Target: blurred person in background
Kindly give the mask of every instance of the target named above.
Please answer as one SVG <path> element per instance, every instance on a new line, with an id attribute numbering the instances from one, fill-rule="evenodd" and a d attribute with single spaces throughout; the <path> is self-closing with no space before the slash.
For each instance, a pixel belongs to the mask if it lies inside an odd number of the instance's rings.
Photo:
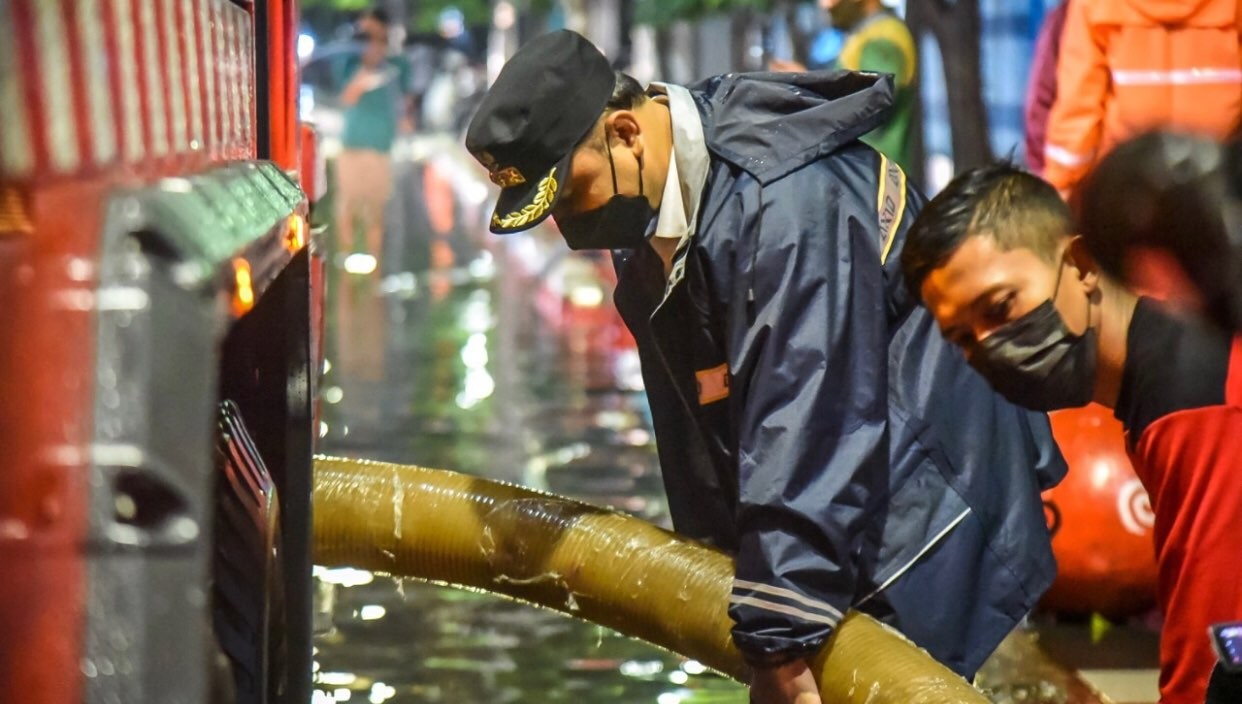
<path id="1" fill-rule="evenodd" d="M 437 17 L 437 32 L 447 46 L 473 59 L 478 52 L 473 38 L 465 22 L 465 18 L 460 9 L 451 6 L 442 10 Z"/>
<path id="2" fill-rule="evenodd" d="M 1091 166 L 1116 145 L 1149 129 L 1166 128 L 1223 139 L 1235 128 L 1242 113 L 1242 11 L 1237 0 L 1070 0 L 1058 58 L 1057 80 L 1058 92 L 1047 124 L 1044 177 L 1064 195 L 1068 195 Z"/>
<path id="3" fill-rule="evenodd" d="M 895 161 L 908 173 L 913 173 L 913 114 L 918 87 L 916 83 L 917 55 L 913 38 L 905 24 L 879 0 L 819 0 L 820 7 L 829 14 L 833 26 L 847 34 L 835 61 L 824 67 L 856 71 L 868 71 L 893 75 L 895 83 L 895 99 L 891 113 L 881 126 L 862 137 L 862 141 Z M 774 58 L 768 61 L 770 71 L 801 72 L 808 70 L 806 65 L 790 60 Z"/>
<path id="4" fill-rule="evenodd" d="M 1205 316 L 1221 327 L 1242 330 L 1242 141 L 1221 142 L 1189 135 L 1159 132 L 1140 136 L 1117 147 L 1088 174 L 1075 194 L 1074 204 L 1082 232 L 1102 268 L 1131 287 L 1157 295 L 1185 314 Z"/>
<path id="5" fill-rule="evenodd" d="M 1154 299 L 1139 297 L 1102 272 L 1082 236 L 1077 237 L 1069 208 L 1050 184 L 1003 162 L 973 169 L 958 176 L 925 207 L 910 231 L 901 261 L 908 289 L 921 296 L 946 338 L 964 350 L 968 362 L 1009 400 L 1037 411 L 1081 407 L 1093 401 L 1112 409 L 1125 428 L 1127 448 L 1155 512 L 1154 539 L 1158 568 L 1158 600 L 1165 619 L 1160 635 L 1160 704 L 1242 703 L 1242 676 L 1220 667 L 1208 633 L 1209 625 L 1242 619 L 1242 471 L 1242 338 L 1199 320 L 1173 315 Z"/>
<path id="6" fill-rule="evenodd" d="M 336 181 L 337 237 L 343 251 L 353 250 L 357 223 L 362 222 L 366 251 L 375 259 L 375 272 L 381 272 L 384 229 L 384 210 L 393 190 L 393 175 L 391 151 L 399 130 L 407 132 L 412 130 L 411 101 L 407 93 L 409 68 L 404 58 L 389 52 L 389 24 L 387 14 L 379 8 L 366 11 L 358 22 L 358 38 L 365 44 L 360 54 L 343 63 L 341 103 L 345 106 L 341 151 L 335 162 Z"/>
<path id="7" fill-rule="evenodd" d="M 461 132 L 486 87 L 486 47 L 469 28 L 460 9 L 451 6 L 441 10 L 437 15 L 435 31 L 410 35 L 407 40 L 407 55 L 410 59 L 412 80 L 411 89 L 417 111 L 419 130 L 426 132 Z"/>
<path id="8" fill-rule="evenodd" d="M 1057 61 L 1059 54 L 1061 37 L 1068 8 L 1068 0 L 1064 0 L 1045 16 L 1036 41 L 1024 109 L 1024 143 L 1027 168 L 1036 175 L 1042 175 L 1045 163 L 1044 154 L 1048 119 L 1057 94 Z"/>

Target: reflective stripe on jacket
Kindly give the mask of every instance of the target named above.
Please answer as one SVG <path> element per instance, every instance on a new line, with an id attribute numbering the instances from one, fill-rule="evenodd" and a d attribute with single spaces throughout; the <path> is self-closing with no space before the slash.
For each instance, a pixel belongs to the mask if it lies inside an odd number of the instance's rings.
<path id="1" fill-rule="evenodd" d="M 1239 5 L 1237 0 L 1070 0 L 1060 51 L 1057 74 L 1058 94 L 1050 116 L 1045 151 L 1045 178 L 1062 191 L 1069 190 L 1101 156 L 1118 143 L 1159 126 L 1223 139 L 1235 128 L 1242 113 L 1242 50 L 1239 43 Z"/>

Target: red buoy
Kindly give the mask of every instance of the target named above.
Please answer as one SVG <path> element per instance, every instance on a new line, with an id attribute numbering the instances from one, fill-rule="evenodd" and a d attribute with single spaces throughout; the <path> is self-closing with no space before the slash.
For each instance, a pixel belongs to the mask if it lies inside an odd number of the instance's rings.
<path id="1" fill-rule="evenodd" d="M 1073 614 L 1099 613 L 1115 620 L 1148 610 L 1155 604 L 1156 568 L 1152 535 L 1154 516 L 1147 494 L 1136 475 L 1126 452 L 1122 427 L 1107 408 L 1093 404 L 1084 408 L 1060 411 L 1050 414 L 1053 433 L 1070 467 L 1066 478 L 1056 487 L 1044 493 L 1045 510 L 1053 533 L 1053 549 L 1059 567 L 1056 581 L 1041 603 L 1041 608 L 1058 613 Z"/>

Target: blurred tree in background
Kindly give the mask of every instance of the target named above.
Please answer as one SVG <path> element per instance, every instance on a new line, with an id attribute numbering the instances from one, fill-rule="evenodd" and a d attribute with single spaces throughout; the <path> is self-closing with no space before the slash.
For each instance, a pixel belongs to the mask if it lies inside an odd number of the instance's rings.
<path id="1" fill-rule="evenodd" d="M 491 0 L 301 0 L 300 4 L 303 11 L 304 19 L 310 21 L 318 32 L 331 32 L 332 26 L 350 21 L 356 14 L 370 7 L 382 7 L 388 10 L 391 16 L 400 21 L 412 32 L 434 32 L 442 11 L 451 8 L 459 9 L 467 26 L 487 25 L 491 19 L 492 5 Z M 532 0 L 514 4 L 532 6 L 551 6 L 555 0 Z M 531 7 L 532 10 L 538 11 L 539 7 Z"/>
<path id="2" fill-rule="evenodd" d="M 773 5 L 780 4 L 772 0 L 635 0 L 635 18 L 637 23 L 662 28 L 680 20 L 695 20 L 714 13 L 729 13 L 766 12 L 772 9 Z"/>

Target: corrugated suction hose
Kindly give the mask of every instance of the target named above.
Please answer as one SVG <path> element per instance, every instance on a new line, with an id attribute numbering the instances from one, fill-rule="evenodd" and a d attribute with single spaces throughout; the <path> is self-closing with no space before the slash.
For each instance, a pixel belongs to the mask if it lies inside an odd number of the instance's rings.
<path id="1" fill-rule="evenodd" d="M 508 484 L 443 470 L 319 456 L 315 463 L 314 516 L 314 557 L 318 564 L 359 568 L 482 590 L 529 602 L 604 626 L 699 661 L 742 682 L 748 681 L 748 669 L 731 641 L 727 607 L 734 567 L 728 555 L 619 512 Z M 940 704 L 987 703 L 981 693 L 893 630 L 862 614 L 850 613 L 813 662 L 825 704 Z"/>

